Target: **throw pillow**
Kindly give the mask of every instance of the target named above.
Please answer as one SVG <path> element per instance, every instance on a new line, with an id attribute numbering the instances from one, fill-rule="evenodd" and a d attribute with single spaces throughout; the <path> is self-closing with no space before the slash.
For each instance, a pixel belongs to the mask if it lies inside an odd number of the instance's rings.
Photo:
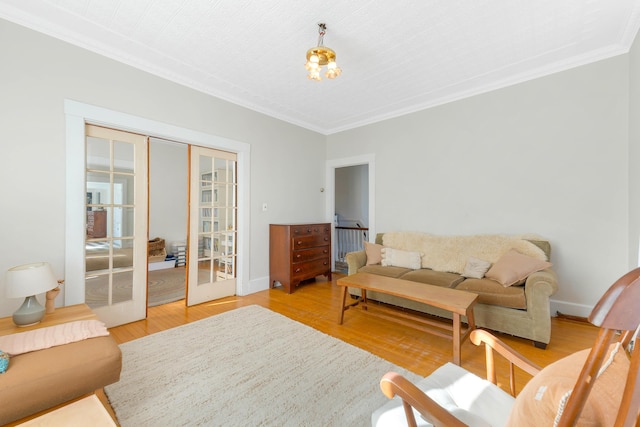
<path id="1" fill-rule="evenodd" d="M 538 271 L 551 267 L 551 263 L 533 258 L 523 254 L 513 249 L 511 249 L 499 259 L 494 264 L 487 272 L 485 277 L 498 281 L 505 287 L 513 285 L 525 279 L 531 274 Z"/>
<path id="2" fill-rule="evenodd" d="M 507 424 L 520 427 L 533 426 L 552 426 L 559 417 L 573 388 L 590 350 L 586 349 L 566 357 L 547 366 L 529 381 L 518 395 L 511 410 Z M 621 402 L 626 378 L 630 363 L 628 358 L 623 348 L 617 344 L 613 344 L 610 348 L 591 391 L 577 424 L 588 426 L 613 426 L 618 408 Z"/>
<path id="3" fill-rule="evenodd" d="M 386 247 L 382 249 L 382 266 L 394 266 L 415 269 L 421 269 L 421 253 L 417 252 L 405 251 Z"/>
<path id="4" fill-rule="evenodd" d="M 7 370 L 9 363 L 9 354 L 6 353 L 0 350 L 0 374 L 5 372 Z"/>
<path id="5" fill-rule="evenodd" d="M 465 267 L 463 271 L 462 276 L 469 278 L 474 278 L 479 279 L 483 278 L 491 266 L 491 263 L 478 258 L 473 257 L 469 257 L 466 263 Z"/>
<path id="6" fill-rule="evenodd" d="M 364 247 L 366 254 L 366 265 L 380 264 L 382 260 L 382 253 L 383 245 L 376 244 L 374 243 L 364 242 Z"/>

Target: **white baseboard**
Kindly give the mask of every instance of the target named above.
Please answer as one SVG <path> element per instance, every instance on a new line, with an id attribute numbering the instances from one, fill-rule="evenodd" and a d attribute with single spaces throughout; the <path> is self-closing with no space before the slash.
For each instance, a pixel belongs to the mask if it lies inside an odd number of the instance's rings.
<path id="1" fill-rule="evenodd" d="M 590 306 L 563 301 L 552 300 L 550 302 L 550 306 L 551 316 L 554 317 L 557 315 L 557 311 L 563 314 L 581 317 L 588 317 L 594 307 Z"/>
<path id="2" fill-rule="evenodd" d="M 243 286 L 243 293 L 239 296 L 243 296 L 269 289 L 269 276 L 265 276 L 257 279 L 250 280 L 247 286 Z"/>

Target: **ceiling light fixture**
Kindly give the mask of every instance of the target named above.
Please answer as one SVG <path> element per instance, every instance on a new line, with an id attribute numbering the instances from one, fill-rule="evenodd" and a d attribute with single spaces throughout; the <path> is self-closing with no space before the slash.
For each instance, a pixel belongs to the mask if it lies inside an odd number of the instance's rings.
<path id="1" fill-rule="evenodd" d="M 335 52 L 331 49 L 323 45 L 323 39 L 326 32 L 326 23 L 318 23 L 319 35 L 317 47 L 312 48 L 308 50 L 306 56 L 307 60 L 305 67 L 309 72 L 307 77 L 311 80 L 321 80 L 320 73 L 323 66 L 327 65 L 327 69 L 325 76 L 330 79 L 334 79 L 340 75 L 342 70 L 337 65 L 335 60 L 336 56 Z"/>

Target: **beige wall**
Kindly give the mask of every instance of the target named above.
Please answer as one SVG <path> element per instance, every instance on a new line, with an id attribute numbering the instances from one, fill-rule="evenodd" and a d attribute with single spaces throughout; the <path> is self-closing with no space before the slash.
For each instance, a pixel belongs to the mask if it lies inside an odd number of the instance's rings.
<path id="1" fill-rule="evenodd" d="M 628 269 L 628 177 L 629 55 L 614 58 L 379 123 L 329 136 L 327 146 L 328 160 L 374 153 L 376 160 L 376 231 L 413 230 L 442 234 L 494 233 L 536 233 L 550 240 L 552 245 L 552 260 L 559 275 L 560 290 L 554 297 L 554 309 L 584 316 L 611 282 Z"/>
<path id="2" fill-rule="evenodd" d="M 186 242 L 187 238 L 188 190 L 188 144 L 171 142 L 155 139 L 151 139 L 149 146 L 149 238 L 159 237 L 164 238 L 168 249 L 172 242 Z"/>
<path id="3" fill-rule="evenodd" d="M 628 197 L 629 201 L 629 229 L 628 233 L 629 241 L 629 262 L 630 266 L 639 266 L 640 226 L 640 109 L 640 41 L 637 35 L 636 39 L 631 49 L 629 56 L 629 153 L 628 157 L 629 191 Z"/>
<path id="4" fill-rule="evenodd" d="M 268 285 L 268 226 L 269 222 L 319 221 L 324 219 L 324 200 L 320 192 L 308 190 L 322 188 L 324 181 L 324 136 L 280 121 L 167 81 L 6 21 L 0 19 L 0 59 L 0 123 L 2 131 L 0 166 L 0 192 L 2 203 L 2 221 L 0 235 L 0 315 L 10 315 L 22 301 L 4 299 L 4 271 L 13 266 L 36 261 L 50 261 L 59 278 L 64 278 L 65 218 L 65 127 L 64 100 L 68 99 L 251 144 L 251 167 L 250 198 L 251 231 L 250 281 L 253 289 Z M 261 212 L 261 202 L 268 202 L 269 211 Z"/>

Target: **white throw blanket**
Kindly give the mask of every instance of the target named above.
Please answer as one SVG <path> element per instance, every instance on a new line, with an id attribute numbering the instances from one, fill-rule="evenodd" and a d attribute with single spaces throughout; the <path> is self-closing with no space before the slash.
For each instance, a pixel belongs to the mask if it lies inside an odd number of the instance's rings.
<path id="1" fill-rule="evenodd" d="M 9 335 L 4 336 L 0 336 L 0 350 L 12 356 L 20 354 L 66 344 L 90 338 L 110 335 L 103 322 L 96 320 L 81 320 L 62 324 Z"/>
<path id="2" fill-rule="evenodd" d="M 462 236 L 440 236 L 426 233 L 414 232 L 388 232 L 383 235 L 383 245 L 389 247 L 403 250 L 420 252 L 422 257 L 422 268 L 428 268 L 439 271 L 462 273 L 470 256 L 494 263 L 505 253 L 511 249 L 540 260 L 547 260 L 546 255 L 540 248 L 525 239 L 542 240 L 540 237 L 531 235 L 525 236 L 511 236 L 494 234 Z"/>

